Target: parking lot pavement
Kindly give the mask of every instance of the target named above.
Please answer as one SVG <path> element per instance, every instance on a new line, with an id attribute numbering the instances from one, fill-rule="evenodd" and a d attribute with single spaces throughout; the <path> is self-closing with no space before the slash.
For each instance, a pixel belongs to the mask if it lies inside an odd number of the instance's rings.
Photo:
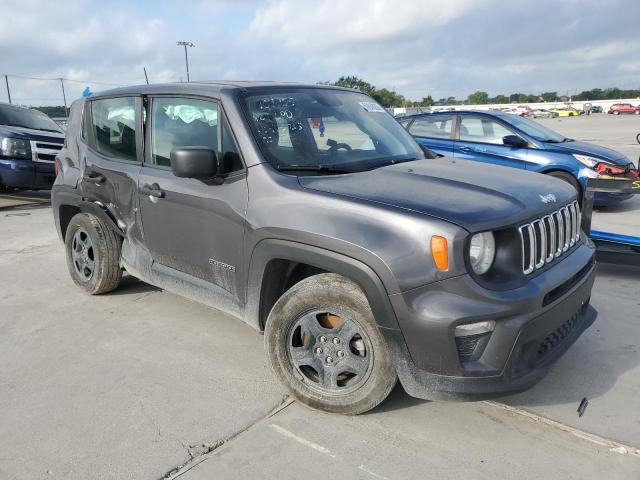
<path id="1" fill-rule="evenodd" d="M 640 469 L 640 458 L 612 453 L 609 449 L 485 403 L 458 403 L 409 401 L 396 389 L 382 408 L 358 417 L 347 417 L 313 412 L 295 403 L 203 458 L 201 462 L 180 476 L 180 480 L 246 479 L 253 478 L 302 479 L 421 479 L 425 478 L 520 479 L 635 479 Z"/>
<path id="2" fill-rule="evenodd" d="M 73 284 L 67 272 L 63 250 L 55 232 L 50 208 L 0 211 L 0 431 L 0 479 L 156 479 L 210 447 L 250 425 L 283 401 L 283 391 L 271 378 L 265 362 L 261 336 L 244 324 L 206 307 L 160 291 L 131 278 L 115 293 L 94 298 L 84 294 Z"/>
<path id="3" fill-rule="evenodd" d="M 397 387 L 390 399 L 370 413 L 353 418 L 313 412 L 294 402 L 290 404 L 267 368 L 261 334 L 220 312 L 158 290 L 128 276 L 116 292 L 93 298 L 82 293 L 68 277 L 62 245 L 55 234 L 50 207 L 0 208 L 0 479 L 159 479 L 172 471 L 182 479 L 255 478 L 421 478 L 428 477 L 515 478 L 637 479 L 640 471 L 640 419 L 638 412 L 640 393 L 639 309 L 640 270 L 601 266 L 592 297 L 599 319 L 552 369 L 548 377 L 531 390 L 490 403 L 449 403 L 414 400 Z M 621 143 L 640 123 L 634 118 L 595 117 L 562 120 L 552 127 L 570 136 L 609 145 L 635 159 L 640 147 Z M 627 201 L 622 209 L 596 211 L 594 222 L 621 233 L 640 234 L 640 209 Z M 575 412 L 584 396 L 590 402 L 582 418 Z"/>
<path id="4" fill-rule="evenodd" d="M 140 478 L 157 479 L 186 463 L 189 470 L 180 478 L 299 478 L 302 472 L 310 478 L 415 478 L 427 471 L 447 476 L 538 478 L 541 472 L 555 478 L 633 478 L 640 469 L 640 455 L 609 450 L 620 446 L 587 441 L 561 429 L 490 404 L 429 402 L 411 399 L 398 387 L 390 399 L 370 414 L 352 418 L 315 413 L 295 403 L 269 417 L 286 397 L 266 366 L 261 336 L 244 324 L 212 309 L 163 292 L 129 277 L 117 292 L 92 298 L 77 290 L 67 274 L 62 247 L 54 231 L 50 208 L 0 211 L 0 269 L 0 366 L 0 478 L 17 479 L 48 478 Z M 553 369 L 551 375 L 531 391 L 502 401 L 548 417 L 632 447 L 640 446 L 637 410 L 639 388 L 637 334 L 638 279 L 633 270 L 624 275 L 606 270 L 599 278 L 593 302 L 601 314 L 598 322 Z M 591 401 L 581 420 L 575 411 L 583 395 Z"/>

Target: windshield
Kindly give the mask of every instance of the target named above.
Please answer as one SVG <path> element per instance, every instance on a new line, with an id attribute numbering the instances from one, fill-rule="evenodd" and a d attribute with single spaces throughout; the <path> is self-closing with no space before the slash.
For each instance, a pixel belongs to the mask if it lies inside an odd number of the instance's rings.
<path id="1" fill-rule="evenodd" d="M 3 106 L 0 110 L 0 124 L 10 126 L 22 127 L 31 129 L 49 131 L 60 133 L 63 133 L 59 126 L 49 117 L 43 113 L 35 110 L 7 106 Z"/>
<path id="2" fill-rule="evenodd" d="M 559 143 L 571 140 L 562 135 L 547 128 L 536 122 L 523 117 L 519 117 L 510 118 L 509 122 L 513 125 L 518 128 L 531 137 L 539 141 L 547 143 Z"/>
<path id="3" fill-rule="evenodd" d="M 363 94 L 333 89 L 309 88 L 293 88 L 250 93 L 244 96 L 251 128 L 265 156 L 277 169 L 288 170 L 321 171 L 333 173 L 341 173 L 365 170 L 397 162 L 425 158 L 422 150 L 396 120 L 371 98 Z"/>

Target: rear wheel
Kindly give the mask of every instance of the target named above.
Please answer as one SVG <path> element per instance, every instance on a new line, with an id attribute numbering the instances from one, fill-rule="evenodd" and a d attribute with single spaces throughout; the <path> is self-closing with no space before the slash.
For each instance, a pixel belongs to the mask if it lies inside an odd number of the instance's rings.
<path id="1" fill-rule="evenodd" d="M 278 300 L 270 313 L 265 330 L 265 344 L 273 370 L 280 381 L 288 387 L 294 397 L 310 407 L 335 413 L 358 414 L 372 409 L 386 398 L 396 383 L 397 377 L 391 362 L 390 352 L 377 326 L 365 295 L 356 284 L 338 274 L 321 274 L 304 279 L 289 290 Z"/>
<path id="2" fill-rule="evenodd" d="M 65 236 L 65 240 L 67 263 L 70 274 L 75 283 L 90 294 L 100 294 L 114 290 L 120 283 L 122 272 L 119 264 L 122 239 L 99 218 L 91 214 L 81 213 L 74 216 L 69 223 Z"/>
<path id="3" fill-rule="evenodd" d="M 582 189 L 579 183 L 576 178 L 572 175 L 566 172 L 560 171 L 553 171 L 548 173 L 548 175 L 562 180 L 572 185 L 577 192 L 578 196 L 577 200 L 580 205 L 582 204 Z"/>

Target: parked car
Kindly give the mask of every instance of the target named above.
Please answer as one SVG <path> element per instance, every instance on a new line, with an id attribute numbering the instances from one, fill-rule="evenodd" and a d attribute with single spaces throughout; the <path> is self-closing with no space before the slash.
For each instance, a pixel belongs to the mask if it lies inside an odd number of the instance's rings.
<path id="1" fill-rule="evenodd" d="M 539 108 L 541 109 L 534 109 L 530 115 L 530 117 L 535 118 L 555 118 L 559 116 L 557 112 L 553 112 L 549 110 Z"/>
<path id="2" fill-rule="evenodd" d="M 64 132 L 56 123 L 43 113 L 37 110 L 20 107 L 0 102 L 0 191 L 8 189 L 50 189 L 55 179 L 54 166 L 55 155 L 61 150 L 64 139 Z"/>
<path id="3" fill-rule="evenodd" d="M 613 150 L 565 137 L 532 120 L 506 113 L 459 111 L 454 114 L 417 115 L 403 118 L 402 123 L 420 144 L 440 154 L 468 160 L 501 165 L 542 173 L 564 180 L 576 189 L 580 199 L 588 178 L 596 178 L 603 164 L 626 167 L 633 164 L 627 157 Z M 594 205 L 601 206 L 617 203 L 632 196 L 628 194 L 596 193 Z"/>
<path id="4" fill-rule="evenodd" d="M 594 248 L 581 231 L 575 190 L 562 182 L 533 173 L 442 158 L 419 146 L 400 124 L 372 99 L 356 91 L 334 87 L 263 83 L 226 82 L 155 85 L 121 88 L 75 101 L 72 107 L 65 147 L 59 156 L 60 169 L 52 192 L 52 207 L 72 280 L 89 294 L 101 294 L 117 288 L 123 269 L 146 282 L 219 308 L 263 331 L 267 354 L 277 378 L 303 403 L 323 410 L 352 414 L 368 411 L 384 399 L 399 380 L 410 395 L 422 398 L 473 398 L 527 388 L 538 380 L 596 318 L 589 303 L 594 277 Z"/>
<path id="5" fill-rule="evenodd" d="M 591 109 L 591 113 L 603 113 L 603 107 L 600 105 L 592 105 Z"/>
<path id="6" fill-rule="evenodd" d="M 611 105 L 607 113 L 616 115 L 623 114 L 640 114 L 640 106 L 634 106 L 628 103 L 619 103 Z"/>
<path id="7" fill-rule="evenodd" d="M 555 108 L 549 109 L 550 112 L 555 113 L 560 117 L 569 117 L 578 116 L 582 113 L 574 108 L 568 107 L 564 107 L 562 108 Z"/>

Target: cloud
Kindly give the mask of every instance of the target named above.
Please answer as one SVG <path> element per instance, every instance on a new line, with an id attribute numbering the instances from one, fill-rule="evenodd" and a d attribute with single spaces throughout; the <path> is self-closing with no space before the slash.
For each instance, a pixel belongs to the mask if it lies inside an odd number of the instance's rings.
<path id="1" fill-rule="evenodd" d="M 69 78 L 65 85 L 69 99 L 79 96 L 87 83 L 95 92 L 116 85 L 144 83 L 143 67 L 147 68 L 151 83 L 184 80 L 184 52 L 175 45 L 177 40 L 190 40 L 197 46 L 189 50 L 190 70 L 192 79 L 247 79 L 295 81 L 313 83 L 354 74 L 380 87 L 393 88 L 413 100 L 431 94 L 437 98 L 453 95 L 461 99 L 477 89 L 495 93 L 558 91 L 562 92 L 612 86 L 638 88 L 638 49 L 637 20 L 640 16 L 640 3 L 636 0 L 539 0 L 532 2 L 525 0 L 425 0 L 421 1 L 359 0 L 189 0 L 141 1 L 113 0 L 107 3 L 90 0 L 0 0 L 0 55 L 3 73 L 36 77 Z M 9 78 L 14 100 L 29 104 L 61 104 L 60 82 Z"/>
<path id="2" fill-rule="evenodd" d="M 470 9 L 487 3 L 487 0 L 431 0 L 424 2 L 378 0 L 299 0 L 295 2 L 284 0 L 275 0 L 258 9 L 250 28 L 257 36 L 269 39 L 278 38 L 283 40 L 287 46 L 319 50 L 349 45 L 361 42 L 369 42 L 400 37 L 433 27 L 445 25 L 453 19 L 462 15 Z"/>

